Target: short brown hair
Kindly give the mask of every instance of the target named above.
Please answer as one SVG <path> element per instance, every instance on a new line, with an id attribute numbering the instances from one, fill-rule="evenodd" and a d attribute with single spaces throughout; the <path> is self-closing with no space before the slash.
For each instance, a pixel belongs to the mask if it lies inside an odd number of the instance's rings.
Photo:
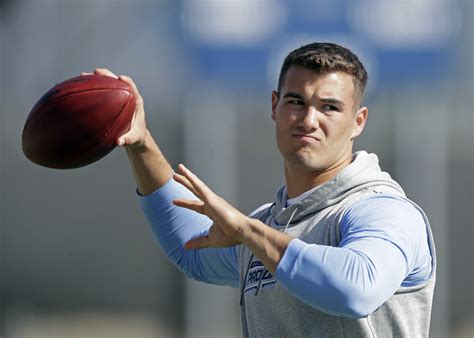
<path id="1" fill-rule="evenodd" d="M 297 65 L 322 74 L 337 71 L 343 72 L 353 76 L 355 91 L 355 98 L 359 105 L 361 104 L 368 78 L 367 72 L 357 56 L 348 49 L 339 45 L 332 43 L 312 43 L 300 47 L 291 52 L 284 60 L 280 73 L 278 83 L 278 93 L 280 93 L 284 80 L 286 74 L 291 65 Z"/>

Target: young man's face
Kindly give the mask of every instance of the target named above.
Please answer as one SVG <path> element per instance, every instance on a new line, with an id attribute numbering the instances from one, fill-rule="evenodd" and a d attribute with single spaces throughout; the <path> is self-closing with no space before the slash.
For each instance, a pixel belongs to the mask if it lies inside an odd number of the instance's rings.
<path id="1" fill-rule="evenodd" d="M 361 133 L 365 124 L 367 113 L 366 106 L 354 111 L 355 100 L 354 91 L 355 90 L 352 76 L 341 72 L 333 72 L 325 74 L 319 74 L 300 66 L 291 66 L 285 76 L 279 95 L 274 91 L 272 95 L 272 118 L 276 123 L 276 137 L 278 147 L 285 160 L 285 165 L 290 168 L 311 172 L 323 172 L 337 166 L 347 160 L 352 154 L 353 139 Z"/>

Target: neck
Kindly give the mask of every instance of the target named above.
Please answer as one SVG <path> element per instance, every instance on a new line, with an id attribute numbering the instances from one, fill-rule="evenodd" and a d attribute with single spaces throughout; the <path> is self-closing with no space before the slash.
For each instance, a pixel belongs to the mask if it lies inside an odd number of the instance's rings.
<path id="1" fill-rule="evenodd" d="M 346 156 L 328 168 L 320 171 L 308 170 L 309 169 L 295 166 L 285 163 L 285 176 L 288 198 L 294 198 L 311 189 L 323 184 L 335 176 L 343 169 L 351 163 L 352 154 L 351 156 Z"/>

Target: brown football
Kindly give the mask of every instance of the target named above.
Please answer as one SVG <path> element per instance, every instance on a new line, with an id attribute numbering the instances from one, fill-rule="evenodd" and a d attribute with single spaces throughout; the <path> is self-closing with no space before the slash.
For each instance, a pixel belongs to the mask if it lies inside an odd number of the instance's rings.
<path id="1" fill-rule="evenodd" d="M 42 166 L 60 169 L 66 169 L 75 168 L 87 165 L 96 161 L 108 154 L 115 147 L 117 138 L 129 130 L 135 107 L 135 99 L 129 85 L 125 82 L 110 77 L 98 75 L 86 75 L 69 79 L 56 85 L 43 95 L 34 106 L 26 120 L 22 135 L 22 146 L 24 154 L 33 162 Z"/>

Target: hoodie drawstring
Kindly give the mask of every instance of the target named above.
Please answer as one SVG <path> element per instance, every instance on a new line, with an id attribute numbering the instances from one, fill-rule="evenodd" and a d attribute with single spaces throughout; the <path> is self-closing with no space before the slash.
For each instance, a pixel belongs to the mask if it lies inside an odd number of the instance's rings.
<path id="1" fill-rule="evenodd" d="M 283 232 L 284 234 L 287 229 L 291 221 L 298 210 L 298 208 L 295 208 L 290 217 L 284 228 L 282 232 Z"/>

